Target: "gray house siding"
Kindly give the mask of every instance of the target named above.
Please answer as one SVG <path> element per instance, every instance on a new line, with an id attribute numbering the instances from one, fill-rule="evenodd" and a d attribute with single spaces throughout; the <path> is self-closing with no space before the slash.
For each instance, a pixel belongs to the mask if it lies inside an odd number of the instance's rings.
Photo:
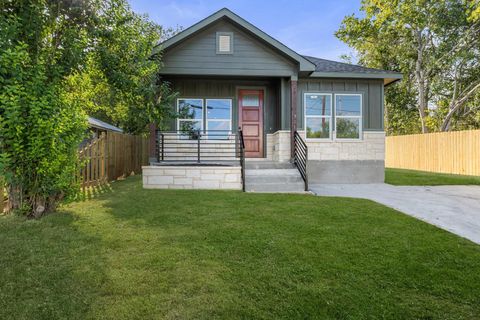
<path id="1" fill-rule="evenodd" d="M 161 74 L 191 75 L 242 76 L 279 76 L 288 77 L 297 74 L 298 64 L 288 58 L 284 57 L 264 43 L 247 34 L 239 28 L 227 21 L 222 19 L 185 41 L 174 47 L 170 48 L 164 53 L 163 58 L 164 67 L 160 71 Z M 216 38 L 217 32 L 229 32 L 233 33 L 233 54 L 217 54 L 216 45 Z"/>
<path id="2" fill-rule="evenodd" d="M 232 99 L 232 130 L 238 128 L 238 112 L 237 93 L 238 89 L 247 88 L 255 88 L 264 89 L 264 134 L 273 133 L 280 130 L 280 122 L 279 91 L 280 83 L 279 79 L 253 80 L 219 79 L 197 78 L 173 78 L 163 79 L 170 83 L 173 90 L 178 92 L 178 98 L 227 98 Z M 175 121 L 170 122 L 170 129 L 174 131 L 176 125 Z M 177 106 L 173 105 L 171 109 L 175 110 Z"/>
<path id="3" fill-rule="evenodd" d="M 363 130 L 368 131 L 383 131 L 383 105 L 384 101 L 383 94 L 383 80 L 353 79 L 299 79 L 298 83 L 297 106 L 297 125 L 299 129 L 304 129 L 304 100 L 303 102 L 304 93 L 310 92 L 359 93 L 363 94 Z"/>

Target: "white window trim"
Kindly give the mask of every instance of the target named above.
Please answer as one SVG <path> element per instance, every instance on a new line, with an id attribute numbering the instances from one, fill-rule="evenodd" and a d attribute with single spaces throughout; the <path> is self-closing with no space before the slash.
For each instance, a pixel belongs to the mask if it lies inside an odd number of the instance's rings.
<path id="1" fill-rule="evenodd" d="M 205 99 L 205 113 L 206 129 L 208 133 L 209 127 L 209 121 L 218 122 L 223 121 L 227 121 L 229 122 L 229 126 L 228 133 L 231 134 L 232 132 L 232 126 L 233 116 L 232 118 L 233 112 L 233 100 L 230 98 L 214 98 L 210 99 Z M 228 100 L 230 104 L 230 118 L 228 119 L 209 119 L 208 116 L 208 101 L 218 101 L 221 100 Z"/>
<path id="2" fill-rule="evenodd" d="M 233 32 L 216 32 L 216 54 L 224 54 L 229 55 L 233 54 L 233 47 L 234 37 Z M 220 51 L 219 42 L 220 35 L 221 36 L 229 36 L 230 38 L 230 46 L 229 51 Z"/>
<path id="3" fill-rule="evenodd" d="M 334 103 L 333 101 L 334 97 L 332 93 L 320 92 L 308 92 L 304 93 L 304 122 L 305 140 L 308 141 L 332 141 L 333 139 L 333 130 L 332 126 L 333 118 L 333 107 Z M 307 115 L 306 108 L 307 108 L 306 99 L 307 95 L 328 95 L 331 97 L 330 102 L 331 100 L 330 107 L 330 114 L 329 116 Z M 329 138 L 308 138 L 307 135 L 307 118 L 325 118 L 329 120 Z"/>
<path id="4" fill-rule="evenodd" d="M 334 131 L 335 135 L 334 139 L 335 141 L 339 141 L 352 142 L 361 141 L 363 136 L 363 94 L 357 93 L 335 93 L 334 96 L 334 103 L 333 101 L 334 107 L 335 116 Z M 336 96 L 359 96 L 360 98 L 360 115 L 358 116 L 337 116 Z M 336 133 L 337 133 L 336 126 L 337 122 L 337 118 L 342 118 L 359 119 L 359 137 L 357 138 L 337 138 Z"/>
<path id="5" fill-rule="evenodd" d="M 200 98 L 188 98 L 182 97 L 184 98 L 177 98 L 176 103 L 176 109 L 178 114 L 179 112 L 179 101 L 182 100 L 200 100 L 202 105 L 202 118 L 200 119 L 193 119 L 177 118 L 177 129 L 179 132 L 180 128 L 180 122 L 183 121 L 187 121 L 196 122 L 200 121 L 200 130 L 203 131 L 204 129 L 204 113 L 205 107 L 204 100 L 206 99 Z"/>

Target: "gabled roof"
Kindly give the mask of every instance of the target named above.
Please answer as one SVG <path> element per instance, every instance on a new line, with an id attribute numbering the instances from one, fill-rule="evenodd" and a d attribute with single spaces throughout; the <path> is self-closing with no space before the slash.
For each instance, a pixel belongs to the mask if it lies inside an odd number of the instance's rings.
<path id="1" fill-rule="evenodd" d="M 309 56 L 303 56 L 316 65 L 316 67 L 314 72 L 309 76 L 314 77 L 336 77 L 359 78 L 372 78 L 385 79 L 384 84 L 386 85 L 396 81 L 402 78 L 402 74 L 401 73 L 366 67 L 323 59 Z"/>
<path id="2" fill-rule="evenodd" d="M 218 20 L 226 18 L 232 21 L 237 25 L 246 30 L 272 47 L 276 49 L 293 60 L 298 62 L 300 71 L 311 72 L 315 71 L 315 65 L 310 61 L 259 29 L 253 25 L 226 8 L 224 8 L 195 24 L 156 46 L 153 53 L 155 53 L 161 50 L 165 50 L 177 44 L 185 39 L 202 30 Z"/>
<path id="3" fill-rule="evenodd" d="M 89 126 L 95 128 L 108 131 L 121 132 L 119 133 L 123 132 L 123 130 L 119 128 L 108 123 L 104 122 L 100 120 L 89 116 L 88 118 L 88 122 Z"/>

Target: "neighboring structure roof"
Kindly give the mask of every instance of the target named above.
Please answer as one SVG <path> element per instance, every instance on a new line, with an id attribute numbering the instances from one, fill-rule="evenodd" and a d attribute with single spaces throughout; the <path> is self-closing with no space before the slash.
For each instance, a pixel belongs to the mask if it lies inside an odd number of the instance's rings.
<path id="1" fill-rule="evenodd" d="M 376 78 L 385 79 L 384 84 L 386 85 L 396 81 L 402 78 L 402 74 L 401 73 L 366 67 L 323 59 L 309 56 L 303 56 L 316 65 L 316 67 L 314 72 L 309 76 L 314 77 L 337 77 L 360 78 Z"/>
<path id="2" fill-rule="evenodd" d="M 300 71 L 311 72 L 315 70 L 315 65 L 310 61 L 286 46 L 280 42 L 237 15 L 228 9 L 224 8 L 179 33 L 156 46 L 154 53 L 158 52 L 158 51 L 167 49 L 207 27 L 209 25 L 223 18 L 227 18 L 246 30 L 253 34 L 270 45 L 295 61 L 299 62 Z"/>
<path id="3" fill-rule="evenodd" d="M 123 130 L 117 127 L 107 123 L 95 118 L 89 116 L 88 118 L 88 122 L 89 126 L 95 128 L 108 131 L 121 132 L 119 133 L 123 132 Z"/>

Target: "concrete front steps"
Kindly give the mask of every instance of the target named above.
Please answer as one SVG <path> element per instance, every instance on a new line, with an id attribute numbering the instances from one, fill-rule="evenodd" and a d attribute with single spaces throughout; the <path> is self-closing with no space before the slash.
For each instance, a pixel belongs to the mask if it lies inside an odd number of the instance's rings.
<path id="1" fill-rule="evenodd" d="M 248 192 L 259 192 L 282 193 L 305 193 L 305 187 L 304 182 L 297 168 L 293 164 L 286 162 L 280 162 L 264 160 L 251 160 L 247 159 L 245 163 L 245 190 Z"/>

